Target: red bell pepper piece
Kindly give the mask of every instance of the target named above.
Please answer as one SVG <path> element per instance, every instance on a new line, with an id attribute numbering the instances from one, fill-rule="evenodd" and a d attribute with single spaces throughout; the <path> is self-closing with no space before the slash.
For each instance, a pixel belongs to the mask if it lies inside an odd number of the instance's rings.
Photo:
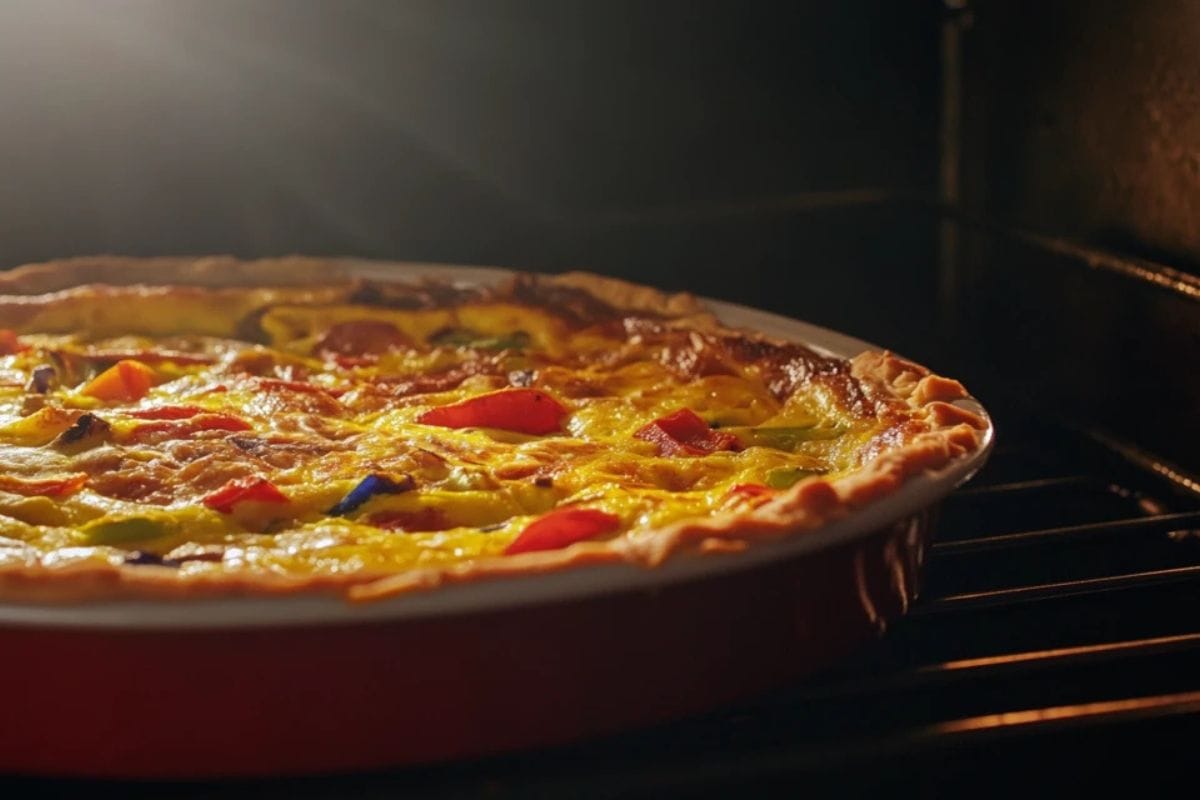
<path id="1" fill-rule="evenodd" d="M 414 511 L 392 511 L 382 512 L 372 515 L 368 520 L 370 524 L 384 529 L 408 532 L 425 532 L 449 530 L 457 526 L 442 509 L 427 507 Z"/>
<path id="2" fill-rule="evenodd" d="M 183 423 L 182 426 L 186 427 L 192 432 L 210 430 L 220 430 L 238 432 L 251 430 L 252 426 L 244 419 L 235 415 L 223 413 L 206 413 L 197 416 Z"/>
<path id="3" fill-rule="evenodd" d="M 215 363 L 217 359 L 211 356 L 173 351 L 157 350 L 90 350 L 85 357 L 92 360 L 116 361 L 121 360 L 133 360 L 148 364 L 171 362 L 182 365 L 202 365 Z"/>
<path id="4" fill-rule="evenodd" d="M 202 501 L 205 506 L 224 514 L 231 513 L 235 505 L 244 502 L 277 503 L 287 503 L 290 499 L 269 481 L 258 476 L 230 480 L 221 488 L 204 497 Z"/>
<path id="5" fill-rule="evenodd" d="M 378 356 L 369 355 L 361 356 L 333 355 L 333 360 L 338 366 L 346 369 L 350 369 L 358 367 L 370 366 L 379 362 Z"/>
<path id="6" fill-rule="evenodd" d="M 314 348 L 314 352 L 321 352 L 347 356 L 377 355 L 392 350 L 411 346 L 410 340 L 395 326 L 387 322 L 376 320 L 355 320 L 336 324 L 330 328 Z"/>
<path id="7" fill-rule="evenodd" d="M 762 484 L 754 483 L 741 483 L 731 487 L 728 492 L 729 502 L 733 503 L 746 502 L 755 507 L 764 503 L 776 495 L 776 490 Z"/>
<path id="8" fill-rule="evenodd" d="M 23 343 L 14 331 L 7 329 L 0 329 L 0 356 L 11 355 L 27 350 L 28 346 Z"/>
<path id="9" fill-rule="evenodd" d="M 567 506 L 552 511 L 531 522 L 503 552 L 507 555 L 557 549 L 613 531 L 620 525 L 620 517 L 600 510 Z"/>
<path id="10" fill-rule="evenodd" d="M 167 419 L 151 421 L 136 427 L 131 431 L 130 436 L 135 439 L 154 433 L 166 432 L 171 434 L 171 438 L 183 438 L 202 431 L 217 430 L 236 432 L 251 430 L 252 426 L 242 418 L 230 414 L 220 413 L 201 413 L 186 419 Z"/>
<path id="11" fill-rule="evenodd" d="M 742 449 L 739 440 L 731 434 L 714 430 L 701 418 L 689 409 L 684 408 L 650 423 L 637 431 L 634 437 L 656 444 L 659 456 L 702 456 L 717 451 Z"/>
<path id="12" fill-rule="evenodd" d="M 254 378 L 254 386 L 270 391 L 282 390 L 335 399 L 351 391 L 349 387 L 340 387 L 328 388 L 303 381 L 268 378 Z"/>
<path id="13" fill-rule="evenodd" d="M 421 423 L 451 428 L 487 427 L 534 435 L 543 435 L 560 431 L 568 410 L 551 395 L 537 389 L 517 388 L 502 390 L 478 396 L 453 404 L 432 409 L 422 414 L 417 420 Z"/>
<path id="14" fill-rule="evenodd" d="M 145 396 L 153 385 L 156 374 L 153 369 L 138 361 L 127 359 L 118 362 L 112 367 L 97 376 L 80 390 L 82 394 L 108 401 L 136 401 Z"/>
<path id="15" fill-rule="evenodd" d="M 773 496 L 777 491 L 763 484 L 751 483 L 743 483 L 732 486 L 728 493 L 732 495 L 740 496 L 750 498 L 766 497 Z"/>
<path id="16" fill-rule="evenodd" d="M 188 419 L 204 412 L 204 409 L 197 406 L 183 405 L 167 405 L 135 410 L 124 412 L 129 416 L 137 419 L 154 420 L 175 420 Z"/>
<path id="17" fill-rule="evenodd" d="M 6 475 L 0 475 L 0 491 L 5 491 L 27 496 L 63 497 L 71 495 L 78 491 L 85 485 L 88 475 L 81 473 L 60 478 L 44 479 L 24 479 L 16 476 Z"/>

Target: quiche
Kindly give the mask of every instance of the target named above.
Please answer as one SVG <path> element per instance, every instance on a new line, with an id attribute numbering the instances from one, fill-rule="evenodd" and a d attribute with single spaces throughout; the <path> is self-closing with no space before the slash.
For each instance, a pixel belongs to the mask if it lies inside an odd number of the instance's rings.
<path id="1" fill-rule="evenodd" d="M 358 602 L 443 585 L 622 561 L 652 570 L 671 558 L 719 558 L 779 537 L 803 536 L 980 447 L 984 420 L 953 402 L 967 396 L 961 384 L 887 352 L 866 352 L 847 360 L 722 324 L 696 299 L 589 274 L 516 274 L 499 285 L 468 285 L 448 280 L 363 280 L 346 261 L 294 257 L 247 262 L 224 257 L 141 259 L 98 257 L 27 266 L 0 275 L 0 601 L 46 601 L 331 592 Z"/>

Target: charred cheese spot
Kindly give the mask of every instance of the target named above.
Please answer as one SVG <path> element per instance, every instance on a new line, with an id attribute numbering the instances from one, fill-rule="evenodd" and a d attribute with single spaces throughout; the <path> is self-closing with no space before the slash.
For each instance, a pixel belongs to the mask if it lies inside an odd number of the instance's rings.
<path id="1" fill-rule="evenodd" d="M 319 353 L 331 353 L 350 356 L 375 355 L 406 346 L 410 341 L 395 325 L 379 320 L 356 320 L 337 323 L 328 329 L 317 343 L 314 350 Z"/>

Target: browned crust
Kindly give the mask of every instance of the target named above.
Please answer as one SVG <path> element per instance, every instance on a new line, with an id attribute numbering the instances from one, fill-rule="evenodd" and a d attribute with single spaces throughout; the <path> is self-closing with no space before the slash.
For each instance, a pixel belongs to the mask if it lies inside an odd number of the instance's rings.
<path id="1" fill-rule="evenodd" d="M 569 272 L 556 275 L 532 276 L 535 283 L 547 286 L 570 288 L 583 291 L 615 308 L 633 313 L 652 313 L 668 317 L 685 317 L 708 313 L 704 305 L 694 296 L 688 293 L 676 293 L 668 294 L 654 288 L 585 272 Z"/>
<path id="2" fill-rule="evenodd" d="M 167 285 L 218 288 L 266 286 L 294 286 L 321 283 L 334 283 L 349 280 L 349 259 L 291 256 L 245 261 L 228 256 L 183 256 L 139 258 L 110 255 L 98 255 L 26 265 L 0 274 L 0 295 L 39 295 L 92 284 L 123 286 L 139 284 L 163 286 Z"/>
<path id="3" fill-rule="evenodd" d="M 0 598 L 34 602 L 69 602 L 100 598 L 195 597 L 339 591 L 352 600 L 369 600 L 451 584 L 484 579 L 531 575 L 586 565 L 625 562 L 653 568 L 680 550 L 704 555 L 739 551 L 756 539 L 811 531 L 893 492 L 913 476 L 939 468 L 979 448 L 987 421 L 951 403 L 968 396 L 962 385 L 887 352 L 865 352 L 850 361 L 851 375 L 876 393 L 903 403 L 907 416 L 924 421 L 931 428 L 901 447 L 887 450 L 855 473 L 838 478 L 811 477 L 756 508 L 682 521 L 638 536 L 605 542 L 582 542 L 567 548 L 389 575 L 286 577 L 272 574 L 182 575 L 168 568 L 118 566 L 88 563 L 56 568 L 16 565 L 0 569 Z M 136 259 L 105 256 L 31 265 L 0 275 L 0 318 L 30 325 L 74 304 L 93 305 L 111 298 L 112 286 L 126 286 L 133 297 L 156 291 L 135 286 L 143 282 L 166 287 L 173 299 L 217 297 L 228 317 L 230 301 L 241 297 L 239 310 L 281 301 L 338 302 L 358 290 L 347 260 L 294 257 L 245 262 L 227 257 Z M 747 332 L 722 329 L 696 298 L 576 271 L 556 276 L 521 275 L 515 283 L 542 295 L 558 290 L 581 292 L 620 312 L 657 315 L 679 323 L 744 337 Z M 19 310 L 38 307 L 35 316 Z"/>
<path id="4" fill-rule="evenodd" d="M 280 303 L 335 303 L 350 297 L 359 285 L 351 280 L 347 260 L 292 256 L 247 262 L 228 257 L 168 257 L 143 259 L 113 256 L 93 256 L 25 266 L 0 274 L 0 319 L 5 327 L 18 331 L 66 332 L 83 329 L 101 336 L 117 330 L 152 335 L 165 332 L 154 327 L 164 321 L 161 315 L 139 313 L 141 309 L 169 299 L 180 317 L 208 323 L 197 327 L 196 333 L 221 336 L 235 335 L 238 321 L 264 306 Z"/>

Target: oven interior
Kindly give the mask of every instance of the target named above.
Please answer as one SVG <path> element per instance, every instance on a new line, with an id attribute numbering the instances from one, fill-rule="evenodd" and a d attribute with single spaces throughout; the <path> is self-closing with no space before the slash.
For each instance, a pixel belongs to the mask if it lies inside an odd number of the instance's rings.
<path id="1" fill-rule="evenodd" d="M 1099 786 L 1137 762 L 1151 781 L 1184 773 L 1200 723 L 1200 369 L 1200 105 L 1200 57 L 1192 45 L 1200 15 L 1190 4 L 1042 3 L 1036 15 L 990 0 L 741 6 L 727 3 L 357 3 L 119 3 L 101 14 L 92 3 L 15 1 L 0 9 L 0 90 L 5 98 L 2 266 L 85 252 L 266 254 L 292 251 L 495 264 L 551 270 L 579 267 L 758 306 L 850 332 L 962 378 L 995 414 L 999 441 L 989 467 L 943 505 L 920 604 L 866 652 L 818 678 L 704 717 L 562 749 L 393 773 L 220 785 L 221 794 L 266 797 L 658 797 L 791 796 L 804 786 L 931 796 L 989 789 Z M 84 784 L 3 778 L 16 793 L 85 789 Z M 130 793 L 210 796 L 217 786 L 123 786 Z"/>

